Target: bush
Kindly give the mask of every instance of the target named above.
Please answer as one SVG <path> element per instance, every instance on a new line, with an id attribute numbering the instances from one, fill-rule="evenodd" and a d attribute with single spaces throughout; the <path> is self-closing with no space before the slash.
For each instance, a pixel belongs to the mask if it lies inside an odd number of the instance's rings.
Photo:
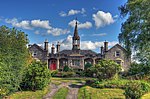
<path id="1" fill-rule="evenodd" d="M 139 82 L 141 81 L 137 82 L 132 81 L 126 84 L 125 94 L 124 92 L 126 99 L 140 99 L 142 95 L 143 95 L 149 91 L 150 89 L 150 85 L 148 83 L 144 82 Z"/>
<path id="2" fill-rule="evenodd" d="M 115 77 L 113 76 L 117 76 L 115 75 L 121 71 L 121 66 L 115 62 L 111 60 L 100 60 L 99 63 L 94 66 L 91 67 L 90 70 L 91 73 L 89 74 L 94 73 L 95 73 L 97 78 L 101 81 L 107 79 L 111 79 Z"/>
<path id="3" fill-rule="evenodd" d="M 68 65 L 64 66 L 63 71 L 66 72 L 67 72 L 71 69 L 67 66 Z"/>
<path id="4" fill-rule="evenodd" d="M 49 84 L 50 80 L 50 71 L 47 67 L 46 64 L 39 62 L 33 61 L 27 68 L 27 69 L 24 76 L 23 81 L 21 85 L 22 88 L 24 89 L 33 90 L 31 91 L 39 90 L 43 89 L 45 87 Z"/>
<path id="5" fill-rule="evenodd" d="M 52 72 L 51 70 L 51 75 L 52 77 L 56 77 L 59 72 L 58 70 L 53 70 Z"/>

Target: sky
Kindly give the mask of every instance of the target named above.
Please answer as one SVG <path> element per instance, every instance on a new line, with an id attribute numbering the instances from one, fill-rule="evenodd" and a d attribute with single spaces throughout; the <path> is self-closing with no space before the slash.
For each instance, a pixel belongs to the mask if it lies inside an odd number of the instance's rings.
<path id="1" fill-rule="evenodd" d="M 10 28 L 14 27 L 28 34 L 29 43 L 32 44 L 36 43 L 40 46 L 43 46 L 43 43 L 47 38 L 49 42 L 49 49 L 54 42 L 55 46 L 59 40 L 61 46 L 61 50 L 66 49 L 71 49 L 72 47 L 72 37 L 74 30 L 75 23 L 77 17 L 78 27 L 78 32 L 80 36 L 81 40 L 81 49 L 90 49 L 95 51 L 97 52 L 101 51 L 99 49 L 103 44 L 105 40 L 109 42 L 109 48 L 118 43 L 118 36 L 121 31 L 120 32 L 121 26 L 121 25 L 124 20 L 119 17 L 120 15 L 120 11 L 119 13 L 118 7 L 126 3 L 126 0 L 0 0 L 0 26 L 5 25 Z"/>

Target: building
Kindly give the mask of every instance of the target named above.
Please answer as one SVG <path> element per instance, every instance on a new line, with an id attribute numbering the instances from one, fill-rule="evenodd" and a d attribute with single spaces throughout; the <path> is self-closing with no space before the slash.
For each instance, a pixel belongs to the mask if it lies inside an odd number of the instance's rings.
<path id="1" fill-rule="evenodd" d="M 60 46 L 61 46 L 59 42 L 57 43 L 56 48 L 56 54 L 55 52 L 55 48 L 54 44 L 52 44 L 51 49 L 51 53 L 48 52 L 48 43 L 47 39 L 44 43 L 44 48 L 42 48 L 36 44 L 31 45 L 30 44 L 29 49 L 32 54 L 33 58 L 34 58 L 37 60 L 43 61 L 48 63 L 48 67 L 52 70 L 61 69 L 63 69 L 66 65 L 72 68 L 77 69 L 84 70 L 84 68 L 85 64 L 89 63 L 93 65 L 97 63 L 98 63 L 99 60 L 104 59 L 108 59 L 113 60 L 122 66 L 122 68 L 124 71 L 128 70 L 130 63 L 130 58 L 127 58 L 126 55 L 126 51 L 123 47 L 118 44 L 114 45 L 112 48 L 108 49 L 108 42 L 105 41 L 104 44 L 105 45 L 101 47 L 100 52 L 101 53 L 97 53 L 91 50 L 84 50 L 80 49 L 80 37 L 78 34 L 77 21 L 76 23 L 74 33 L 72 40 L 72 50 L 64 50 L 60 51 Z"/>

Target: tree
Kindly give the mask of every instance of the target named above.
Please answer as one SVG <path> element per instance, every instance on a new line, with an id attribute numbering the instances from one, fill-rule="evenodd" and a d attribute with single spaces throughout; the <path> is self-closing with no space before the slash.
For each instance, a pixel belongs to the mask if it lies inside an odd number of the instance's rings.
<path id="1" fill-rule="evenodd" d="M 26 69 L 22 84 L 21 85 L 22 88 L 25 89 L 31 90 L 34 91 L 39 89 L 43 89 L 45 87 L 49 84 L 51 75 L 50 76 L 50 71 L 47 67 L 46 64 L 39 61 L 35 62 L 37 61 L 33 61 Z"/>
<path id="2" fill-rule="evenodd" d="M 119 37 L 119 42 L 123 44 L 128 51 L 128 55 L 131 55 L 132 49 L 135 53 L 136 51 L 136 59 L 138 59 L 138 60 L 146 65 L 150 65 L 150 45 L 150 10 L 150 0 L 128 0 L 125 4 L 120 7 L 119 6 L 120 13 L 121 11 L 121 15 L 124 19 L 127 15 L 128 16 L 127 20 L 122 24 L 121 33 L 120 32 L 118 39 Z"/>
<path id="3" fill-rule="evenodd" d="M 5 26 L 1 26 L 0 29 L 0 64 L 1 62 L 0 67 L 0 89 L 4 89 L 3 88 L 7 90 L 7 94 L 18 90 L 20 86 L 19 86 L 22 80 L 23 70 L 24 72 L 24 67 L 26 66 L 29 55 L 29 52 L 26 46 L 26 45 L 28 42 L 27 35 L 25 33 L 14 28 L 11 29 Z"/>
<path id="4" fill-rule="evenodd" d="M 121 71 L 121 66 L 115 62 L 111 60 L 101 60 L 97 63 L 99 64 L 95 64 L 97 65 L 91 67 L 90 69 L 92 73 L 95 73 L 97 78 L 100 80 L 108 79 L 112 79 L 117 73 Z"/>

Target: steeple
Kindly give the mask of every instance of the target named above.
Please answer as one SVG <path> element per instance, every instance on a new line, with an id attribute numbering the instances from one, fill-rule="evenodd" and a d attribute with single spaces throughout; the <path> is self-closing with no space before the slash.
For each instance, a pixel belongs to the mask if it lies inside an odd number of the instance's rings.
<path id="1" fill-rule="evenodd" d="M 74 34 L 72 40 L 73 40 L 72 45 L 73 46 L 72 49 L 75 50 L 79 50 L 80 48 L 80 36 L 78 34 L 78 30 L 77 26 L 78 24 L 76 19 L 75 29 L 74 30 Z"/>
<path id="2" fill-rule="evenodd" d="M 77 21 L 76 21 L 74 33 L 74 39 L 80 39 L 79 34 L 78 36 L 78 32 Z"/>

